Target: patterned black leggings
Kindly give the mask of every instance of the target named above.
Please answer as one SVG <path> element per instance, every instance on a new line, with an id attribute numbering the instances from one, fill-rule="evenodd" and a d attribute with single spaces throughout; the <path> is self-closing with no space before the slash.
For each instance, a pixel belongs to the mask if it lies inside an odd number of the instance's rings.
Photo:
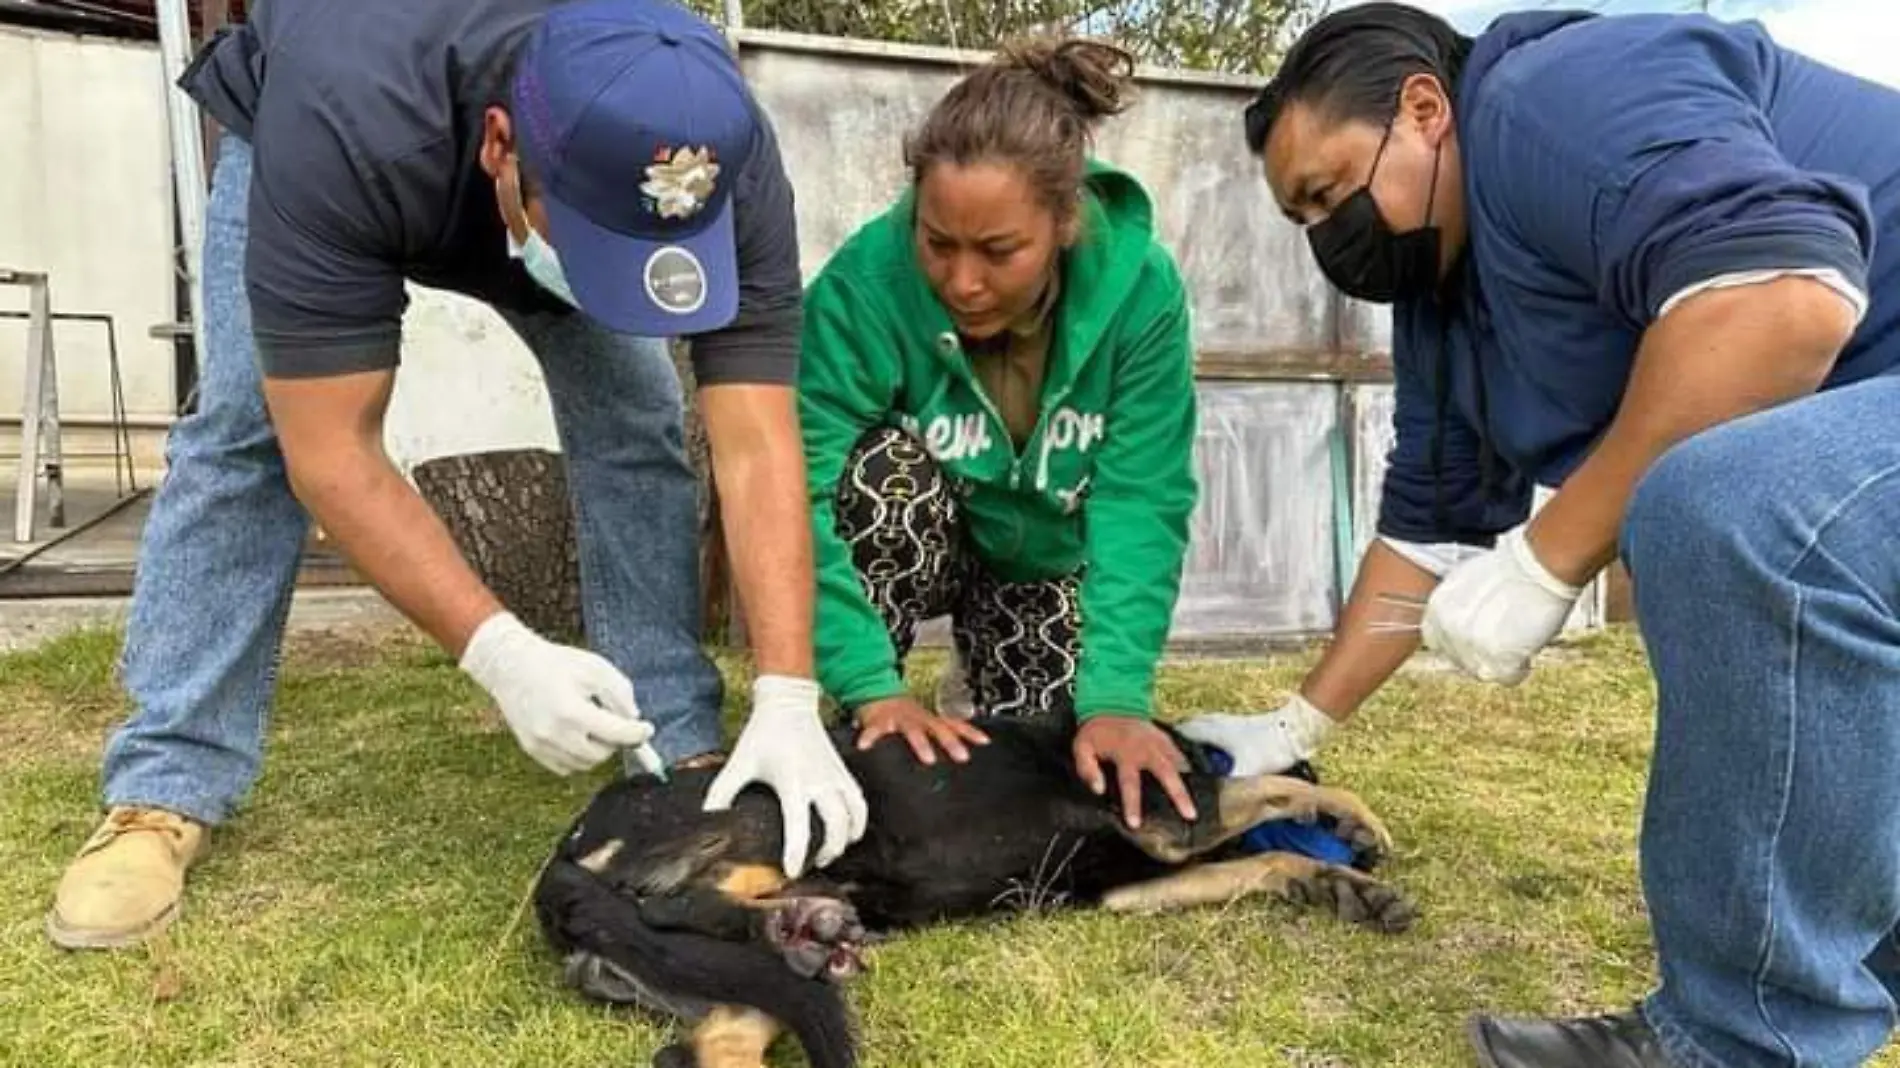
<path id="1" fill-rule="evenodd" d="M 964 663 L 977 716 L 1054 714 L 1072 718 L 1079 645 L 1079 574 L 1031 582 L 1011 583 L 995 578 L 969 548 L 964 536 L 957 493 L 918 439 L 898 429 L 879 427 L 861 437 L 848 460 L 836 494 L 838 533 L 851 548 L 853 562 L 870 600 L 882 616 L 897 654 L 900 673 L 922 622 L 949 613 L 954 640 Z"/>

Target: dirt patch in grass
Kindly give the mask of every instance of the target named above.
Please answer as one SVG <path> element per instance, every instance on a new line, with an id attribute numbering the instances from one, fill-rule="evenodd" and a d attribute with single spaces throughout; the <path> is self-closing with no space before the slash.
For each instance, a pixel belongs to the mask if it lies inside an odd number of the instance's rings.
<path id="1" fill-rule="evenodd" d="M 0 776 L 13 767 L 48 761 L 69 762 L 97 758 L 109 733 L 124 716 L 121 710 L 63 703 L 45 692 L 21 687 L 8 694 L 6 707 L 0 714 Z"/>
<path id="2" fill-rule="evenodd" d="M 283 665 L 287 670 L 313 673 L 362 667 L 397 661 L 424 661 L 433 657 L 447 663 L 450 659 L 423 633 L 404 621 L 304 626 L 287 632 L 284 646 Z"/>

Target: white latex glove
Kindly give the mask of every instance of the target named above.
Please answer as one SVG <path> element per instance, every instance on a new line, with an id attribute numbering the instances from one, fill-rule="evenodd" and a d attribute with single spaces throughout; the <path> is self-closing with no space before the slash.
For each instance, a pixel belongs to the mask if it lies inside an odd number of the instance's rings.
<path id="1" fill-rule="evenodd" d="M 1338 729 L 1338 723 L 1296 692 L 1283 706 L 1268 714 L 1207 713 L 1188 719 L 1176 728 L 1186 738 L 1223 750 L 1232 760 L 1231 776 L 1250 776 L 1282 773 L 1301 761 L 1311 759 L 1332 733 Z"/>
<path id="2" fill-rule="evenodd" d="M 744 787 L 753 782 L 763 782 L 777 794 L 783 815 L 784 837 L 782 868 L 788 878 L 797 878 L 803 872 L 811 838 L 811 810 L 815 807 L 824 824 L 825 838 L 813 865 L 819 869 L 829 864 L 865 833 L 868 809 L 861 787 L 849 773 L 823 725 L 819 711 L 820 686 L 814 681 L 783 676 L 760 676 L 753 686 L 753 707 L 732 754 L 708 790 L 704 811 L 726 810 Z"/>
<path id="3" fill-rule="evenodd" d="M 1480 680 L 1515 686 L 1528 675 L 1531 659 L 1557 636 L 1582 591 L 1550 574 L 1537 559 L 1521 527 L 1502 536 L 1493 550 L 1455 566 L 1429 597 L 1420 628 L 1424 645 Z"/>
<path id="4" fill-rule="evenodd" d="M 550 642 L 505 611 L 490 617 L 474 632 L 463 653 L 459 666 L 490 693 L 523 750 L 548 769 L 563 776 L 592 768 L 623 747 L 640 747 L 641 762 L 660 774 L 659 760 L 647 744 L 654 728 L 640 717 L 630 680 L 605 658 L 586 650 Z"/>

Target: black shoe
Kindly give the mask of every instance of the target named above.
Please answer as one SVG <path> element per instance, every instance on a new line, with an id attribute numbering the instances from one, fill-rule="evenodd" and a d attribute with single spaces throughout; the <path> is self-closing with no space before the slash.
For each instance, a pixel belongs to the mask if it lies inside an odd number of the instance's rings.
<path id="1" fill-rule="evenodd" d="M 1466 1031 L 1483 1068 L 1673 1068 L 1656 1035 L 1639 1013 L 1630 1013 L 1564 1020 L 1506 1020 L 1480 1015 L 1471 1020 Z"/>

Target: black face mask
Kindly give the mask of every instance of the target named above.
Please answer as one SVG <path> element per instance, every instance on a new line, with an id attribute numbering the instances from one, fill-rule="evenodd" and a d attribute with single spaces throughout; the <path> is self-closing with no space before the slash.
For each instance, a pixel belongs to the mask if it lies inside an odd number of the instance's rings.
<path id="1" fill-rule="evenodd" d="M 1439 155 L 1436 151 L 1424 227 L 1394 234 L 1369 191 L 1392 130 L 1388 124 L 1365 185 L 1340 202 L 1326 219 L 1308 228 L 1308 240 L 1320 268 L 1330 282 L 1348 296 L 1380 304 L 1431 292 L 1438 283 L 1441 231 L 1430 223 L 1437 181 Z"/>

